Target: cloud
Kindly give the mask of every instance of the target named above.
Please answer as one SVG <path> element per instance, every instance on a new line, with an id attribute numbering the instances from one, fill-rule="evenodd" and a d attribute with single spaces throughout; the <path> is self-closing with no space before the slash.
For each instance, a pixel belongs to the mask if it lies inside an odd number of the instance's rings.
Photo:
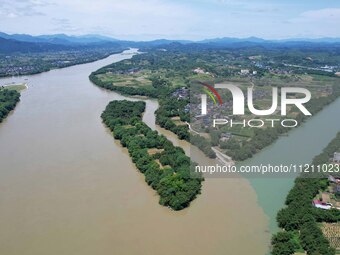
<path id="1" fill-rule="evenodd" d="M 54 24 L 53 31 L 61 32 L 59 31 L 72 32 L 80 30 L 77 27 L 73 26 L 70 20 L 66 18 L 52 18 L 51 24 L 52 22 L 53 26 Z"/>
<path id="2" fill-rule="evenodd" d="M 202 39 L 208 37 L 216 37 L 233 36 L 240 37 L 257 36 L 267 38 L 283 38 L 302 34 L 309 37 L 322 36 L 340 36 L 339 26 L 340 22 L 340 3 L 334 1 L 315 4 L 316 1 L 302 0 L 304 4 L 291 1 L 247 0 L 128 0 L 121 1 L 115 0 L 57 0 L 0 0 L 0 30 L 11 33 L 25 33 L 40 34 L 63 33 L 76 34 L 97 33 L 123 39 L 143 40 L 160 38 L 179 39 Z M 320 9 L 310 10 L 314 7 Z"/>
<path id="3" fill-rule="evenodd" d="M 307 20 L 318 20 L 325 21 L 325 20 L 330 22 L 334 21 L 339 22 L 340 20 L 340 8 L 326 8 L 324 9 L 314 10 L 303 12 L 300 16 L 300 18 Z"/>
<path id="4" fill-rule="evenodd" d="M 10 12 L 6 14 L 5 15 L 9 18 L 14 18 L 18 17 L 18 15 L 14 13 Z"/>
<path id="5" fill-rule="evenodd" d="M 77 31 L 81 33 L 85 30 L 92 33 L 97 33 L 101 31 L 109 31 L 105 34 L 113 36 L 124 35 L 130 34 L 132 38 L 141 34 L 168 34 L 170 38 L 172 34 L 185 34 L 188 29 L 196 22 L 198 16 L 194 10 L 180 3 L 176 3 L 162 0 L 146 0 L 142 1 L 138 0 L 113 1 L 105 0 L 97 1 L 95 5 L 91 0 L 74 0 L 72 1 L 60 0 L 57 7 L 53 7 L 56 13 L 61 14 L 59 18 L 67 18 L 72 22 L 73 26 L 81 28 Z M 50 17 L 57 18 L 53 13 Z M 99 31 L 93 31 L 95 27 Z"/>
<path id="6" fill-rule="evenodd" d="M 46 15 L 42 12 L 38 10 L 40 7 L 47 6 L 47 2 L 45 2 L 41 0 L 18 0 L 14 1 L 6 0 L 2 0 L 0 7 L 1 7 L 1 14 L 8 17 L 9 18 L 14 18 L 26 16 L 42 16 Z"/>
<path id="7" fill-rule="evenodd" d="M 291 27 L 299 28 L 299 35 L 305 37 L 309 36 L 310 37 L 339 37 L 340 35 L 338 28 L 340 24 L 340 8 L 325 8 L 321 9 L 304 11 L 295 17 L 290 19 L 285 22 Z"/>

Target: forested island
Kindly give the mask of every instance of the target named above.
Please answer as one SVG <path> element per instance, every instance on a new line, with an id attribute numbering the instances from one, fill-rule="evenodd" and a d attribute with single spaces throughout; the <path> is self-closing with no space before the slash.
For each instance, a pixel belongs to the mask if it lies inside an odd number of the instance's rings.
<path id="1" fill-rule="evenodd" d="M 101 116 L 106 126 L 113 132 L 114 138 L 120 140 L 121 145 L 127 148 L 131 158 L 137 167 L 145 176 L 145 181 L 159 194 L 160 198 L 159 203 L 162 205 L 167 206 L 175 210 L 180 210 L 188 206 L 193 199 L 200 193 L 201 187 L 202 177 L 190 171 L 191 167 L 190 157 L 186 156 L 182 148 L 176 147 L 164 136 L 148 127 L 142 120 L 142 115 L 145 109 L 145 103 L 141 101 L 133 102 L 124 100 L 122 101 L 111 101 Z"/>
<path id="2" fill-rule="evenodd" d="M 320 254 L 321 255 L 333 255 L 336 253 L 335 248 L 339 248 L 339 237 L 338 237 L 340 226 L 335 224 L 340 222 L 340 210 L 336 208 L 321 209 L 315 207 L 312 203 L 322 192 L 327 191 L 329 194 L 330 186 L 332 181 L 328 174 L 324 173 L 320 177 L 310 176 L 313 173 L 306 173 L 295 180 L 295 184 L 289 193 L 286 199 L 286 207 L 280 210 L 277 215 L 277 220 L 279 227 L 283 230 L 274 235 L 272 241 L 273 248 L 272 255 L 290 255 L 296 252 L 307 252 L 308 255 Z M 334 153 L 340 150 L 340 131 L 336 136 L 323 151 L 320 155 L 316 156 L 313 160 L 313 165 L 330 164 Z M 333 197 L 339 202 L 340 194 L 334 191 Z M 340 178 L 340 173 L 329 173 Z M 327 238 L 325 235 L 326 233 L 330 235 Z M 322 196 L 320 196 L 319 200 L 322 200 Z"/>
<path id="3" fill-rule="evenodd" d="M 2 88 L 0 88 L 0 123 L 7 117 L 10 112 L 11 111 L 15 108 L 16 104 L 20 101 L 20 93 L 14 90 L 10 90 Z"/>

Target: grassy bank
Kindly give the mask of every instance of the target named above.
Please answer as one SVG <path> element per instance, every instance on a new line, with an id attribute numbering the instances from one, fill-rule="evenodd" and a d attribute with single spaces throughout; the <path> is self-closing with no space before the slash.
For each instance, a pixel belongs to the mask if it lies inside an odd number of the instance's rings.
<path id="1" fill-rule="evenodd" d="M 4 86 L 5 89 L 10 90 L 14 90 L 18 92 L 19 92 L 28 88 L 27 84 L 25 83 L 22 83 L 18 84 L 8 85 Z"/>

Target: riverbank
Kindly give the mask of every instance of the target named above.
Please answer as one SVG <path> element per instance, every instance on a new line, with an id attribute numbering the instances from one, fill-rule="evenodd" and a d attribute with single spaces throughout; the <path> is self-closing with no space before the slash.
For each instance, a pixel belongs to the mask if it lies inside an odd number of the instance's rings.
<path id="1" fill-rule="evenodd" d="M 108 57 L 111 55 L 121 53 L 127 49 L 123 48 L 119 50 L 113 50 L 103 54 L 99 51 L 97 55 L 91 57 L 83 58 L 79 57 L 79 59 L 71 61 L 67 60 L 63 61 L 63 60 L 54 61 L 58 63 L 63 62 L 61 66 L 56 64 L 47 63 L 43 64 L 42 60 L 44 53 L 36 53 L 40 55 L 38 55 L 37 60 L 28 60 L 24 61 L 23 66 L 17 65 L 20 60 L 15 63 L 16 67 L 15 68 L 19 70 L 15 73 L 0 73 L 0 78 L 4 78 L 16 76 L 16 77 L 25 76 L 29 76 L 38 74 L 46 72 L 53 70 L 60 69 L 82 64 L 91 63 Z M 28 62 L 33 63 L 37 62 L 36 65 L 38 66 L 29 67 L 35 70 L 29 71 L 22 71 L 24 66 L 26 68 Z M 68 53 L 63 52 L 63 56 Z M 72 52 L 69 53 L 72 54 Z M 24 58 L 24 56 L 21 57 Z M 8 59 L 5 60 L 8 61 Z M 31 57 L 26 57 L 29 58 Z"/>
<path id="2" fill-rule="evenodd" d="M 19 92 L 23 90 L 28 89 L 28 84 L 26 83 L 19 83 L 15 84 L 5 84 L 1 86 L 5 88 L 5 89 L 18 91 Z"/>
<path id="3" fill-rule="evenodd" d="M 334 118 L 338 113 L 338 109 L 340 109 L 340 99 L 337 99 L 318 113 L 304 123 L 297 129 L 291 131 L 288 136 L 281 137 L 271 145 L 260 152 L 253 158 L 237 164 L 240 165 L 258 165 L 262 164 L 283 165 L 294 164 L 299 165 L 310 164 L 314 156 L 319 154 L 324 147 L 331 141 L 339 130 L 340 122 L 340 118 Z M 270 231 L 275 234 L 279 229 L 277 225 L 276 218 L 277 212 L 281 209 L 285 202 L 287 195 L 293 186 L 296 175 L 279 175 L 275 178 L 263 178 L 263 176 L 253 176 L 248 179 L 257 194 L 258 202 L 270 219 Z M 333 123 L 329 126 L 327 123 Z M 322 135 L 319 134 L 322 129 Z"/>
<path id="4" fill-rule="evenodd" d="M 176 147 L 168 140 L 164 136 L 160 136 L 157 131 L 154 131 L 142 121 L 142 116 L 145 110 L 145 102 L 140 101 L 134 102 L 123 100 L 119 101 L 111 101 L 102 114 L 103 122 L 108 126 L 113 133 L 114 138 L 120 140 L 121 145 L 128 149 L 130 157 L 140 172 L 144 174 L 146 183 L 156 191 L 160 197 L 159 203 L 174 210 L 181 210 L 189 206 L 192 200 L 194 200 L 201 191 L 201 183 L 203 180 L 202 176 L 198 174 L 194 177 L 190 171 L 191 161 L 189 157 L 185 155 L 184 151 L 181 147 Z M 156 150 L 152 155 L 149 150 Z"/>
<path id="5" fill-rule="evenodd" d="M 47 72 L 29 77 L 30 88 L 22 92 L 21 103 L 17 105 L 15 113 L 2 124 L 0 130 L 0 187 L 2 194 L 0 217 L 0 253 L 13 255 L 60 254 L 74 254 L 91 255 L 95 253 L 106 254 L 139 255 L 159 254 L 168 255 L 207 254 L 222 255 L 229 251 L 236 255 L 252 254 L 263 255 L 268 249 L 270 235 L 267 230 L 268 220 L 257 203 L 256 194 L 246 179 L 210 179 L 203 182 L 202 193 L 191 204 L 189 208 L 179 211 L 174 211 L 159 205 L 157 193 L 146 185 L 144 177 L 133 164 L 126 149 L 113 139 L 111 132 L 105 127 L 100 118 L 102 112 L 111 100 L 121 100 L 140 101 L 93 85 L 88 79 L 89 74 L 103 66 L 131 57 L 127 55 L 116 54 L 100 61 Z M 186 151 L 190 151 L 190 144 L 183 140 L 179 140 L 176 135 L 156 125 L 154 112 L 158 107 L 157 100 L 145 99 L 146 109 L 142 119 L 148 126 L 164 135 L 176 145 L 183 147 Z M 201 164 L 215 164 L 197 150 L 195 161 Z M 0 83 L 21 82 L 25 77 L 0 79 Z M 238 201 L 230 194 L 237 194 Z"/>
<path id="6" fill-rule="evenodd" d="M 199 104 L 190 105 L 189 95 L 195 91 L 195 81 L 208 79 L 198 75 L 194 70 L 195 65 L 201 65 L 201 62 L 197 63 L 193 57 L 184 50 L 169 51 L 165 53 L 151 49 L 148 53 L 135 56 L 131 60 L 105 66 L 91 73 L 90 80 L 95 84 L 100 87 L 130 96 L 136 95 L 147 96 L 158 99 L 160 106 L 156 113 L 157 117 L 156 121 L 158 125 L 176 134 L 179 138 L 190 142 L 201 149 L 208 157 L 214 158 L 216 155 L 211 146 L 219 147 L 220 151 L 229 156 L 235 161 L 241 162 L 252 157 L 284 135 L 294 129 L 277 123 L 272 126 L 255 128 L 248 126 L 244 128 L 240 126 L 233 127 L 221 125 L 217 128 L 212 128 L 212 119 L 199 117 Z M 268 93 L 271 89 L 270 83 L 274 86 L 299 86 L 310 90 L 314 97 L 304 106 L 314 115 L 340 96 L 340 90 L 337 84 L 338 78 L 332 77 L 315 76 L 301 77 L 296 74 L 299 78 L 290 79 L 286 80 L 282 77 L 275 77 L 271 80 L 267 76 L 266 81 L 267 86 L 261 86 L 261 89 L 255 89 L 254 95 L 265 105 L 271 100 Z M 250 86 L 254 88 L 256 79 L 259 85 L 262 78 L 253 76 L 249 81 L 244 77 L 235 78 L 232 83 L 244 90 Z M 232 106 L 226 101 L 222 107 L 211 107 L 210 116 L 227 116 Z M 289 111 L 287 117 L 293 119 L 300 127 L 308 118 L 302 112 Z M 194 51 L 202 62 L 209 55 L 209 51 Z M 225 80 L 224 76 L 218 72 L 218 78 L 207 80 L 211 84 Z M 183 123 L 190 121 L 191 116 L 191 126 L 182 125 L 175 121 L 175 117 Z M 282 116 L 277 112 L 272 115 L 273 118 L 282 120 Z M 293 80 L 301 82 L 296 85 Z M 192 128 L 196 131 L 190 135 Z M 177 59 L 187 59 L 183 62 Z M 190 96 L 195 99 L 195 94 Z M 322 81 L 323 86 L 319 86 Z M 252 116 L 247 113 L 247 117 Z"/>
<path id="7" fill-rule="evenodd" d="M 305 251 L 309 254 L 335 255 L 335 249 L 340 247 L 331 247 L 329 240 L 327 240 L 317 222 L 335 223 L 340 222 L 340 210 L 333 208 L 329 210 L 323 210 L 312 206 L 312 201 L 315 201 L 317 194 L 321 191 L 325 191 L 331 184 L 327 174 L 322 171 L 318 173 L 309 171 L 300 175 L 295 181 L 295 185 L 289 193 L 286 200 L 286 207 L 280 210 L 277 216 L 278 225 L 283 229 L 275 235 L 272 242 L 273 246 L 273 255 L 291 254 L 298 251 Z M 323 164 L 331 165 L 330 159 L 340 148 L 340 131 L 335 138 L 329 143 L 322 153 L 314 157 L 312 164 L 315 166 L 316 171 L 318 166 Z M 333 245 L 338 245 L 338 242 L 334 242 Z"/>
<path id="8" fill-rule="evenodd" d="M 216 148 L 212 147 L 212 149 L 216 154 L 217 157 L 222 163 L 223 164 L 227 166 L 231 166 L 236 164 L 235 163 L 232 159 L 232 158 L 227 155 L 223 153 L 219 150 Z"/>
<path id="9" fill-rule="evenodd" d="M 271 144 L 261 150 L 252 158 L 236 164 L 256 165 L 265 164 L 279 165 L 296 164 L 305 164 L 310 162 L 313 156 L 320 152 L 320 145 L 327 143 L 336 130 L 339 120 L 333 118 L 338 115 L 337 110 L 339 107 L 339 101 L 335 92 L 330 98 L 325 98 L 323 102 L 318 104 L 314 101 L 309 106 L 314 114 L 313 118 L 306 119 L 297 129 L 293 129 L 285 136 L 278 136 L 276 140 L 273 140 Z M 286 196 L 293 185 L 295 176 L 279 176 L 274 179 L 269 179 L 259 176 L 250 178 L 248 180 L 256 192 L 259 205 L 261 206 L 270 220 L 269 228 L 271 233 L 275 233 L 278 229 L 275 218 L 277 213 L 284 203 Z M 135 89 L 123 89 L 117 86 L 117 91 L 127 94 L 132 93 L 137 93 Z M 111 89 L 112 85 L 102 83 L 102 87 Z M 328 125 L 324 123 L 333 123 L 335 119 L 336 124 Z M 101 68 L 100 71 L 105 73 L 105 68 Z M 321 136 L 319 130 L 325 130 Z M 110 65 L 110 68 L 114 68 L 114 65 Z M 148 92 L 144 88 L 143 93 Z M 207 164 L 207 162 L 203 162 L 202 165 Z M 312 141 L 309 137 L 313 137 Z M 308 150 L 305 149 L 308 145 Z M 203 189 L 202 194 L 205 194 Z M 173 106 L 173 104 L 168 105 Z"/>
<path id="10" fill-rule="evenodd" d="M 18 91 L 11 89 L 13 90 L 5 89 L 0 87 L 0 123 L 3 121 L 16 106 L 17 104 L 20 100 L 20 94 Z"/>

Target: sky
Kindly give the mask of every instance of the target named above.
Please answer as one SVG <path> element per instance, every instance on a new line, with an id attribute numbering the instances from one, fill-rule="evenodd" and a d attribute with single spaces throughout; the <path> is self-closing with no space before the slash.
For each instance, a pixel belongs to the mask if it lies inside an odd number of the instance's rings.
<path id="1" fill-rule="evenodd" d="M 340 37 L 340 0 L 334 0 L 0 0 L 0 31 L 8 33 L 22 33 L 35 35 L 64 33 L 69 35 L 98 34 L 110 36 L 118 39 L 135 40 L 148 40 L 164 38 L 171 39 L 180 39 L 199 40 L 208 38 L 227 37 L 236 37 L 241 38 L 253 36 L 269 39 L 302 38 Z"/>

